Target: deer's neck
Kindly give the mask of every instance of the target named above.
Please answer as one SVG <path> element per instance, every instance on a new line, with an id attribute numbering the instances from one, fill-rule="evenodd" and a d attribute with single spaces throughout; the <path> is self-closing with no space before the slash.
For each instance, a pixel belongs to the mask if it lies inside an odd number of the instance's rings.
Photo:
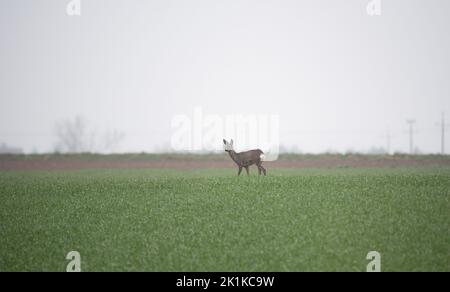
<path id="1" fill-rule="evenodd" d="M 238 161 L 237 153 L 233 150 L 231 150 L 228 152 L 232 160 L 238 164 L 239 164 L 239 159 Z"/>

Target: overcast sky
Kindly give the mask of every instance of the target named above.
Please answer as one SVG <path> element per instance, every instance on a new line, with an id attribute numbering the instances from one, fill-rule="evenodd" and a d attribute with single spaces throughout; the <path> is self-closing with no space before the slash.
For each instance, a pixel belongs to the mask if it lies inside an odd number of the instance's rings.
<path id="1" fill-rule="evenodd" d="M 172 118 L 179 114 L 193 115 L 194 107 L 199 105 L 205 114 L 278 114 L 280 118 L 280 143 L 289 146 L 295 145 L 304 152 L 367 150 L 373 147 L 386 147 L 386 132 L 391 131 L 391 151 L 409 151 L 407 119 L 416 118 L 415 144 L 423 152 L 440 152 L 440 130 L 437 125 L 444 111 L 450 119 L 450 0 L 381 0 L 381 16 L 369 16 L 365 9 L 370 0 L 173 0 L 81 0 L 81 16 L 67 16 L 65 5 L 71 1 L 55 0 L 0 0 L 0 143 L 20 147 L 27 151 L 53 151 L 56 142 L 55 122 L 82 115 L 97 134 L 115 130 L 125 133 L 124 139 L 116 151 L 153 151 L 170 144 Z M 450 138 L 447 149 L 450 153 Z"/>

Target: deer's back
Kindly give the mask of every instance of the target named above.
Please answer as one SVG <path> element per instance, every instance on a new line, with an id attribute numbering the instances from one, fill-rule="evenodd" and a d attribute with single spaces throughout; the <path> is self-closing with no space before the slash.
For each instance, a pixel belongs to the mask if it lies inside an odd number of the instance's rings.
<path id="1" fill-rule="evenodd" d="M 264 152 L 259 149 L 254 149 L 256 150 L 251 150 L 243 152 L 237 153 L 237 157 L 238 159 L 237 163 L 241 165 L 242 166 L 246 166 L 251 165 L 261 160 L 261 155 Z"/>

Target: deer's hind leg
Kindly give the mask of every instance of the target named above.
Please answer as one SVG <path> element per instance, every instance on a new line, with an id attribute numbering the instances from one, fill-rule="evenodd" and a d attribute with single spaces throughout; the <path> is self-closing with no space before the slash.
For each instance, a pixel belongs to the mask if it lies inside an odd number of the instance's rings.
<path id="1" fill-rule="evenodd" d="M 258 169 L 258 174 L 261 175 L 261 170 L 262 172 L 261 165 L 261 160 L 259 160 L 255 162 L 256 165 Z"/>

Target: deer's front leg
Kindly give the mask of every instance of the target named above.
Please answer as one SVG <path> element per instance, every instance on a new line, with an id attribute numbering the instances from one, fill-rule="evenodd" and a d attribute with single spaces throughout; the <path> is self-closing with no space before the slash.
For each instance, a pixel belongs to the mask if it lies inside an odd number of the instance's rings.
<path id="1" fill-rule="evenodd" d="M 248 176 L 249 174 L 249 166 L 245 166 L 245 167 L 247 174 Z"/>
<path id="2" fill-rule="evenodd" d="M 239 176 L 240 175 L 242 170 L 242 166 L 239 166 L 238 175 Z"/>

